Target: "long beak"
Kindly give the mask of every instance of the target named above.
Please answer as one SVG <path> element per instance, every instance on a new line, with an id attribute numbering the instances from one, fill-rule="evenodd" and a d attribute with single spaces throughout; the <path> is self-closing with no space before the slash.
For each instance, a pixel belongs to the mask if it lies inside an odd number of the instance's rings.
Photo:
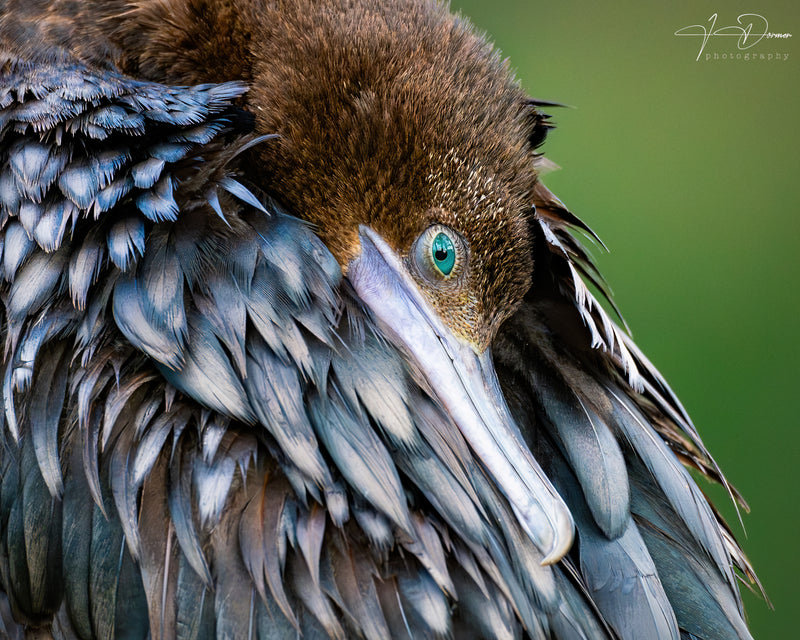
<path id="1" fill-rule="evenodd" d="M 574 524 L 569 510 L 527 447 L 508 409 L 498 383 L 489 351 L 477 355 L 472 347 L 455 336 L 442 322 L 423 296 L 402 262 L 389 246 L 372 229 L 362 226 L 360 230 L 361 252 L 349 265 L 347 276 L 361 298 L 377 319 L 386 335 L 415 360 L 415 364 L 427 379 L 431 388 L 482 463 L 508 500 L 519 522 L 544 557 L 543 564 L 551 564 L 563 558 L 573 542 Z"/>

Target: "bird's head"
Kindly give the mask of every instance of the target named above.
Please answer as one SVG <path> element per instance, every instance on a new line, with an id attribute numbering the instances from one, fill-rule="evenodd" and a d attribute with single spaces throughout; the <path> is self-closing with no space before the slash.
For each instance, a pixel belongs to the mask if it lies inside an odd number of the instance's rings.
<path id="1" fill-rule="evenodd" d="M 296 0 L 279 3 L 243 3 L 238 16 L 220 19 L 214 37 L 229 44 L 230 57 L 209 68 L 201 40 L 189 38 L 196 51 L 194 59 L 175 58 L 169 45 L 147 61 L 161 79 L 185 81 L 186 69 L 207 68 L 196 80 L 230 80 L 234 71 L 250 83 L 244 107 L 254 115 L 256 132 L 278 135 L 258 147 L 248 171 L 250 178 L 290 212 L 311 222 L 378 323 L 425 378 L 506 496 L 546 561 L 556 561 L 572 542 L 572 521 L 567 509 L 527 449 L 503 399 L 491 361 L 490 344 L 500 324 L 514 312 L 532 283 L 533 190 L 537 179 L 535 150 L 548 127 L 496 51 L 463 20 L 448 13 L 446 6 L 424 0 L 355 3 L 333 0 L 309 10 L 309 0 Z M 162 33 L 158 41 L 168 45 L 187 35 Z M 147 23 L 168 30 L 170 22 L 153 14 Z"/>
<path id="2" fill-rule="evenodd" d="M 260 132 L 280 135 L 260 150 L 267 188 L 285 207 L 312 222 L 347 274 L 365 250 L 374 251 L 374 239 L 395 257 L 397 264 L 451 332 L 479 353 L 486 350 L 498 326 L 516 307 L 530 285 L 532 266 L 529 224 L 533 213 L 531 192 L 536 180 L 534 142 L 539 141 L 545 125 L 495 51 L 442 7 L 433 12 L 421 2 L 398 3 L 402 8 L 376 2 L 363 4 L 360 12 L 323 13 L 283 10 L 254 66 L 252 87 L 248 100 Z"/>

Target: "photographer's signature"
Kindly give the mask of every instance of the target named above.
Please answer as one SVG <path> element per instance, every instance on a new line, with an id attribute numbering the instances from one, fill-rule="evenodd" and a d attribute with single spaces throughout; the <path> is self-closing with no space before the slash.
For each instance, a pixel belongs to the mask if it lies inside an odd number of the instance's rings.
<path id="1" fill-rule="evenodd" d="M 696 60 L 700 59 L 708 41 L 712 37 L 737 37 L 737 49 L 742 50 L 750 49 L 765 38 L 790 38 L 792 34 L 784 33 L 775 33 L 769 32 L 769 25 L 767 20 L 763 15 L 752 13 L 745 13 L 738 16 L 736 25 L 716 27 L 718 14 L 714 13 L 708 18 L 709 26 L 698 24 L 686 26 L 674 32 L 676 36 L 698 37 L 702 40 Z"/>

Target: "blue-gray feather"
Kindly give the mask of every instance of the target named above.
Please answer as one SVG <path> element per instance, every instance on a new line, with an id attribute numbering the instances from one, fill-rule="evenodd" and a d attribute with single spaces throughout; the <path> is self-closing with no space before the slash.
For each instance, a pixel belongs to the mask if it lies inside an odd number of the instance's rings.
<path id="1" fill-rule="evenodd" d="M 9 282 L 13 281 L 20 267 L 30 254 L 34 247 L 34 243 L 20 224 L 14 220 L 10 220 L 6 225 L 4 232 L 4 244 L 3 261 L 4 277 Z"/>
<path id="2" fill-rule="evenodd" d="M 632 493 L 632 509 L 640 531 L 659 569 L 662 584 L 669 598 L 681 629 L 702 638 L 736 638 L 750 640 L 751 636 L 744 623 L 738 591 L 728 581 L 726 575 L 718 570 L 715 562 L 699 544 L 685 522 L 678 517 L 675 510 L 643 465 L 639 463 L 631 465 Z"/>
<path id="3" fill-rule="evenodd" d="M 630 516 L 629 493 L 627 472 L 621 450 L 607 424 L 563 380 L 560 373 L 553 369 L 549 371 L 532 362 L 529 371 L 531 389 L 539 398 L 546 417 L 545 422 L 561 447 L 573 470 L 595 521 L 607 537 L 613 540 L 625 532 Z"/>

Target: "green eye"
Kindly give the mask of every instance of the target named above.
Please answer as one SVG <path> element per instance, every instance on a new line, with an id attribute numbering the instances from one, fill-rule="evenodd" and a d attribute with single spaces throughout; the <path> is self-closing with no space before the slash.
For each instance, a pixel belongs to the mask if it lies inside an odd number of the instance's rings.
<path id="1" fill-rule="evenodd" d="M 431 257 L 436 268 L 440 271 L 442 275 L 447 276 L 451 273 L 455 264 L 456 256 L 456 251 L 452 240 L 444 232 L 439 232 L 435 237 L 431 245 Z"/>
<path id="2" fill-rule="evenodd" d="M 445 284 L 456 285 L 462 280 L 467 265 L 469 252 L 467 243 L 457 231 L 441 224 L 433 224 L 420 234 L 412 247 L 409 257 L 415 271 L 426 280 L 437 286 Z"/>

